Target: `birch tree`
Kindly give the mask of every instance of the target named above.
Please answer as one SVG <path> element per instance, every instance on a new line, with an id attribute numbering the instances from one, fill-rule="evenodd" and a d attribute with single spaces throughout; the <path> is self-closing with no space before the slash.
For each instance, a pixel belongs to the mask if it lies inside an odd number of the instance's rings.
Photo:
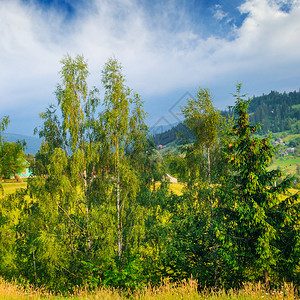
<path id="1" fill-rule="evenodd" d="M 70 252 L 70 260 L 66 265 L 60 266 L 66 273 L 73 274 L 77 272 L 81 262 L 93 258 L 93 237 L 91 231 L 91 208 L 93 201 L 91 193 L 91 189 L 93 178 L 93 171 L 96 163 L 94 159 L 99 150 L 99 142 L 92 139 L 94 135 L 92 125 L 95 120 L 96 109 L 99 104 L 98 91 L 95 87 L 89 92 L 87 83 L 88 69 L 87 63 L 82 56 L 78 56 L 74 59 L 67 55 L 61 62 L 62 68 L 60 72 L 61 82 L 57 86 L 55 93 L 57 101 L 56 105 L 52 105 L 40 116 L 44 122 L 36 131 L 43 140 L 41 148 L 36 158 L 35 172 L 37 176 L 30 181 L 28 185 L 33 198 L 39 202 L 40 211 L 49 223 L 45 230 L 41 230 L 41 235 L 47 236 L 51 233 L 56 243 L 64 245 L 64 251 Z M 42 248 L 46 249 L 52 242 L 45 238 Z M 35 257 L 37 261 L 42 258 L 38 256 L 39 251 L 37 251 Z M 54 203 L 56 209 L 47 210 L 48 206 L 53 208 Z M 54 266 L 59 262 L 53 261 Z"/>
<path id="2" fill-rule="evenodd" d="M 114 194 L 112 198 L 115 199 L 116 211 L 117 235 L 117 254 L 120 262 L 122 259 L 125 241 L 124 240 L 125 223 L 127 223 L 126 217 L 126 209 L 132 210 L 131 204 L 138 190 L 138 172 L 132 167 L 131 158 L 136 158 L 146 145 L 146 135 L 147 129 L 144 121 L 145 114 L 142 108 L 142 103 L 138 94 L 132 92 L 125 84 L 125 79 L 122 73 L 122 67 L 115 58 L 111 58 L 105 65 L 102 75 L 102 80 L 105 91 L 104 102 L 104 110 L 101 116 L 101 124 L 104 130 L 109 152 L 113 156 L 112 176 L 112 180 L 114 184 Z"/>
<path id="3" fill-rule="evenodd" d="M 210 204 L 210 221 L 209 228 L 212 246 L 212 254 L 214 278 L 215 286 L 217 283 L 217 276 L 216 253 L 217 247 L 214 234 L 214 225 L 215 221 L 214 212 L 214 192 L 212 188 L 211 149 L 216 149 L 218 134 L 219 136 L 222 118 L 218 110 L 212 105 L 212 97 L 208 89 L 204 89 L 200 88 L 197 93 L 195 99 L 189 99 L 186 106 L 181 109 L 185 117 L 185 122 L 193 134 L 195 139 L 193 145 L 188 146 L 186 157 L 188 161 L 188 165 L 192 165 L 196 174 L 194 177 L 193 184 L 196 183 L 198 194 L 203 199 L 208 199 Z M 206 160 L 202 158 L 206 152 Z"/>

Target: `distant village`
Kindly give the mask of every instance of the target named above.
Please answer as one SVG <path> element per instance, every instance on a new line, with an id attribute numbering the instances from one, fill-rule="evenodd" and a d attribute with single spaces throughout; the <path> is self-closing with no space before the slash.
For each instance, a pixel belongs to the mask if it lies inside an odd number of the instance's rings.
<path id="1" fill-rule="evenodd" d="M 295 152 L 295 148 L 293 147 L 291 147 L 284 150 L 282 150 L 279 152 L 279 156 L 281 157 L 284 157 L 289 155 L 289 153 L 293 153 Z M 286 146 L 285 142 L 280 138 L 277 139 L 273 142 L 271 143 L 275 146 Z"/>

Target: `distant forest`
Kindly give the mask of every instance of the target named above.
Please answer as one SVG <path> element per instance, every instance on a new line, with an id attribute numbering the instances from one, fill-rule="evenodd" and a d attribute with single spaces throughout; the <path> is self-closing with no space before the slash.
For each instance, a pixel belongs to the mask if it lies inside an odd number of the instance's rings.
<path id="1" fill-rule="evenodd" d="M 264 95 L 252 98 L 249 105 L 249 110 L 250 122 L 253 124 L 261 124 L 261 128 L 260 133 L 264 134 L 270 132 L 280 132 L 289 130 L 295 133 L 300 133 L 300 91 L 288 92 L 280 93 L 272 90 L 268 95 Z M 166 145 L 176 140 L 177 145 L 183 142 L 182 136 L 188 137 L 189 139 L 193 138 L 183 123 L 179 123 L 178 125 L 162 133 L 154 135 L 154 145 Z M 231 108 L 227 111 L 221 111 L 222 116 L 226 117 L 232 113 Z"/>
<path id="2" fill-rule="evenodd" d="M 251 122 L 256 124 L 261 123 L 262 125 L 262 132 L 266 133 L 269 131 L 276 132 L 280 132 L 288 130 L 291 130 L 299 134 L 300 126 L 300 91 L 296 91 L 288 93 L 281 93 L 272 91 L 267 95 L 263 95 L 259 97 L 254 97 L 249 106 L 250 118 Z"/>

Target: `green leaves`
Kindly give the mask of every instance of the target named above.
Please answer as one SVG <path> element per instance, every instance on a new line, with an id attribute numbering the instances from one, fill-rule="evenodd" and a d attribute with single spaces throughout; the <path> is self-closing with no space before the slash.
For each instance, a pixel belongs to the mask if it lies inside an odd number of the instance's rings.
<path id="1" fill-rule="evenodd" d="M 2 168 L 2 170 L 0 167 L 1 173 L 1 175 L 3 175 L 6 177 L 10 177 L 10 175 L 14 175 L 17 173 L 22 171 L 26 166 L 26 162 L 24 150 L 25 144 L 25 142 L 22 142 L 18 141 L 14 143 L 5 142 L 0 149 L 0 164 Z"/>
<path id="2" fill-rule="evenodd" d="M 218 134 L 218 128 L 221 122 L 221 117 L 219 113 L 216 109 L 212 104 L 212 97 L 208 89 L 199 89 L 196 95 L 196 99 L 189 99 L 186 107 L 182 107 L 182 111 L 185 117 L 185 121 L 190 129 L 192 130 L 196 137 L 196 143 L 201 145 L 202 143 L 205 147 L 209 148 L 215 144 Z"/>

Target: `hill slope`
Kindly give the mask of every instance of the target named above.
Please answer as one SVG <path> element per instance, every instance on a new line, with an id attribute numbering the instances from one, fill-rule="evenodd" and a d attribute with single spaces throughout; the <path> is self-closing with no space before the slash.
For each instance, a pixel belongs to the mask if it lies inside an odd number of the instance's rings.
<path id="1" fill-rule="evenodd" d="M 258 97 L 254 97 L 250 103 L 249 108 L 250 121 L 254 124 L 262 123 L 262 127 L 259 133 L 262 134 L 270 132 L 275 132 L 290 131 L 295 134 L 300 133 L 300 91 L 296 91 L 288 93 L 281 93 L 272 91 L 267 95 L 263 95 Z M 177 145 L 182 142 L 182 138 L 177 137 L 182 135 L 191 140 L 192 136 L 186 127 L 181 123 L 172 128 L 160 133 L 153 135 L 155 145 L 166 145 L 175 141 Z M 221 111 L 221 114 L 225 117 L 229 114 L 231 114 L 231 110 L 227 111 Z"/>
<path id="2" fill-rule="evenodd" d="M 15 142 L 18 140 L 23 141 L 21 140 L 25 140 L 26 144 L 25 151 L 26 154 L 31 154 L 35 155 L 36 153 L 39 149 L 41 144 L 41 140 L 39 138 L 35 137 L 17 134 L 9 133 L 5 133 L 4 136 L 7 142 Z"/>

